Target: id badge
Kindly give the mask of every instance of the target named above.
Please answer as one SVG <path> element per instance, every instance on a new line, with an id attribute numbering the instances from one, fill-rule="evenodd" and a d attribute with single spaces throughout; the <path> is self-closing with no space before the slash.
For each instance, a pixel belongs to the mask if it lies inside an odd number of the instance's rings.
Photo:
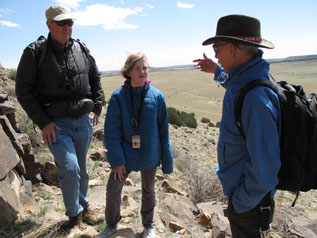
<path id="1" fill-rule="evenodd" d="M 140 149 L 141 147 L 141 139 L 140 135 L 133 135 L 132 138 L 132 148 L 135 149 Z"/>

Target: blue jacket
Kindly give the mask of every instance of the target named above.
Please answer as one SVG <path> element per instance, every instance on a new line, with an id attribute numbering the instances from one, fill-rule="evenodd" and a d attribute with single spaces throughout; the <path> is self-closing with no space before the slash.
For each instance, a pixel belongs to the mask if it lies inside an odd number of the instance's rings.
<path id="1" fill-rule="evenodd" d="M 143 87 L 132 88 L 133 93 L 134 111 L 133 115 L 132 110 L 130 91 L 130 85 L 126 83 L 120 88 L 113 92 L 109 104 L 106 116 L 104 128 L 105 136 L 105 142 L 108 153 L 108 159 L 112 168 L 125 164 L 127 171 L 140 171 L 158 167 L 161 163 L 163 173 L 168 174 L 173 172 L 173 157 L 169 139 L 168 120 L 167 110 L 164 96 L 159 90 L 151 86 L 148 79 L 145 88 L 146 92 L 140 121 L 136 133 L 130 121 L 134 114 L 137 117 L 142 97 Z M 132 135 L 140 135 L 141 139 L 141 149 L 132 149 Z"/>
<path id="2" fill-rule="evenodd" d="M 241 88 L 251 81 L 257 79 L 265 79 L 269 80 L 269 63 L 262 58 L 263 50 L 258 50 L 257 57 L 243 65 L 234 68 L 230 70 L 228 75 L 224 72 L 222 67 L 218 68 L 215 75 L 215 80 L 227 89 L 226 90 L 223 101 L 222 116 L 220 127 L 220 133 L 218 143 L 218 163 L 217 174 L 222 184 L 225 195 L 232 196 L 233 205 L 237 213 L 242 213 L 254 208 L 269 191 L 275 192 L 275 187 L 278 182 L 278 172 L 281 165 L 280 158 L 280 138 L 281 122 L 280 105 L 278 97 L 271 89 L 263 86 L 256 87 L 247 93 L 244 102 L 242 112 L 242 125 L 246 140 L 241 136 L 235 122 L 234 107 Z"/>

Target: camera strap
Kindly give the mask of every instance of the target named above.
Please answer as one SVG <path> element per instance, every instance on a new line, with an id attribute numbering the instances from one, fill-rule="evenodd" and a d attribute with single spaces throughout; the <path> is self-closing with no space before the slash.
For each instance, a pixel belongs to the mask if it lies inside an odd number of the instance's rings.
<path id="1" fill-rule="evenodd" d="M 145 86 L 146 88 L 146 83 L 144 84 L 142 92 L 141 97 L 140 105 L 137 117 L 136 118 L 135 113 L 134 102 L 133 89 L 130 81 L 130 93 L 132 109 L 132 115 L 131 122 L 135 132 L 136 131 L 137 131 L 140 121 L 143 107 L 144 100 L 146 95 L 146 91 Z"/>

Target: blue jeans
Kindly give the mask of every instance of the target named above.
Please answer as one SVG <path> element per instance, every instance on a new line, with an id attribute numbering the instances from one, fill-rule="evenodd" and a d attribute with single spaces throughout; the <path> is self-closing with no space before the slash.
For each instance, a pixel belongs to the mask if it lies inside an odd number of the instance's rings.
<path id="1" fill-rule="evenodd" d="M 86 158 L 93 132 L 93 122 L 86 113 L 85 115 L 75 118 L 68 117 L 54 120 L 53 122 L 57 124 L 62 130 L 57 130 L 55 127 L 56 142 L 49 146 L 49 148 L 54 157 L 55 163 L 57 168 L 58 176 L 66 210 L 66 215 L 70 217 L 78 215 L 84 208 L 88 202 L 88 187 L 89 177 L 86 168 Z"/>

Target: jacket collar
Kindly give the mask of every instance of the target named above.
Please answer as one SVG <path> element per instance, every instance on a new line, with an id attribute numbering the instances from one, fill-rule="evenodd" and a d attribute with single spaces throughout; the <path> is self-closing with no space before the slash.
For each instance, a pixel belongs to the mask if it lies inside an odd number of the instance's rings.
<path id="1" fill-rule="evenodd" d="M 65 46 L 61 46 L 58 42 L 51 37 L 51 33 L 49 33 L 47 39 L 48 45 L 56 51 L 61 51 L 63 52 L 66 48 L 66 50 L 70 48 L 73 44 L 73 40 L 71 37 L 68 41 Z"/>
<path id="2" fill-rule="evenodd" d="M 129 79 L 125 80 L 123 85 L 121 86 L 124 87 L 131 88 L 131 80 L 127 80 Z M 150 84 L 151 80 L 147 79 L 146 80 L 145 84 L 146 86 Z"/>
<path id="3" fill-rule="evenodd" d="M 233 68 L 229 71 L 229 79 L 231 83 L 235 82 L 237 83 L 242 81 L 245 83 L 251 79 L 266 79 L 269 72 L 269 62 L 268 62 L 262 58 L 264 52 L 260 49 L 258 49 L 257 55 L 252 59 L 244 64 Z"/>

